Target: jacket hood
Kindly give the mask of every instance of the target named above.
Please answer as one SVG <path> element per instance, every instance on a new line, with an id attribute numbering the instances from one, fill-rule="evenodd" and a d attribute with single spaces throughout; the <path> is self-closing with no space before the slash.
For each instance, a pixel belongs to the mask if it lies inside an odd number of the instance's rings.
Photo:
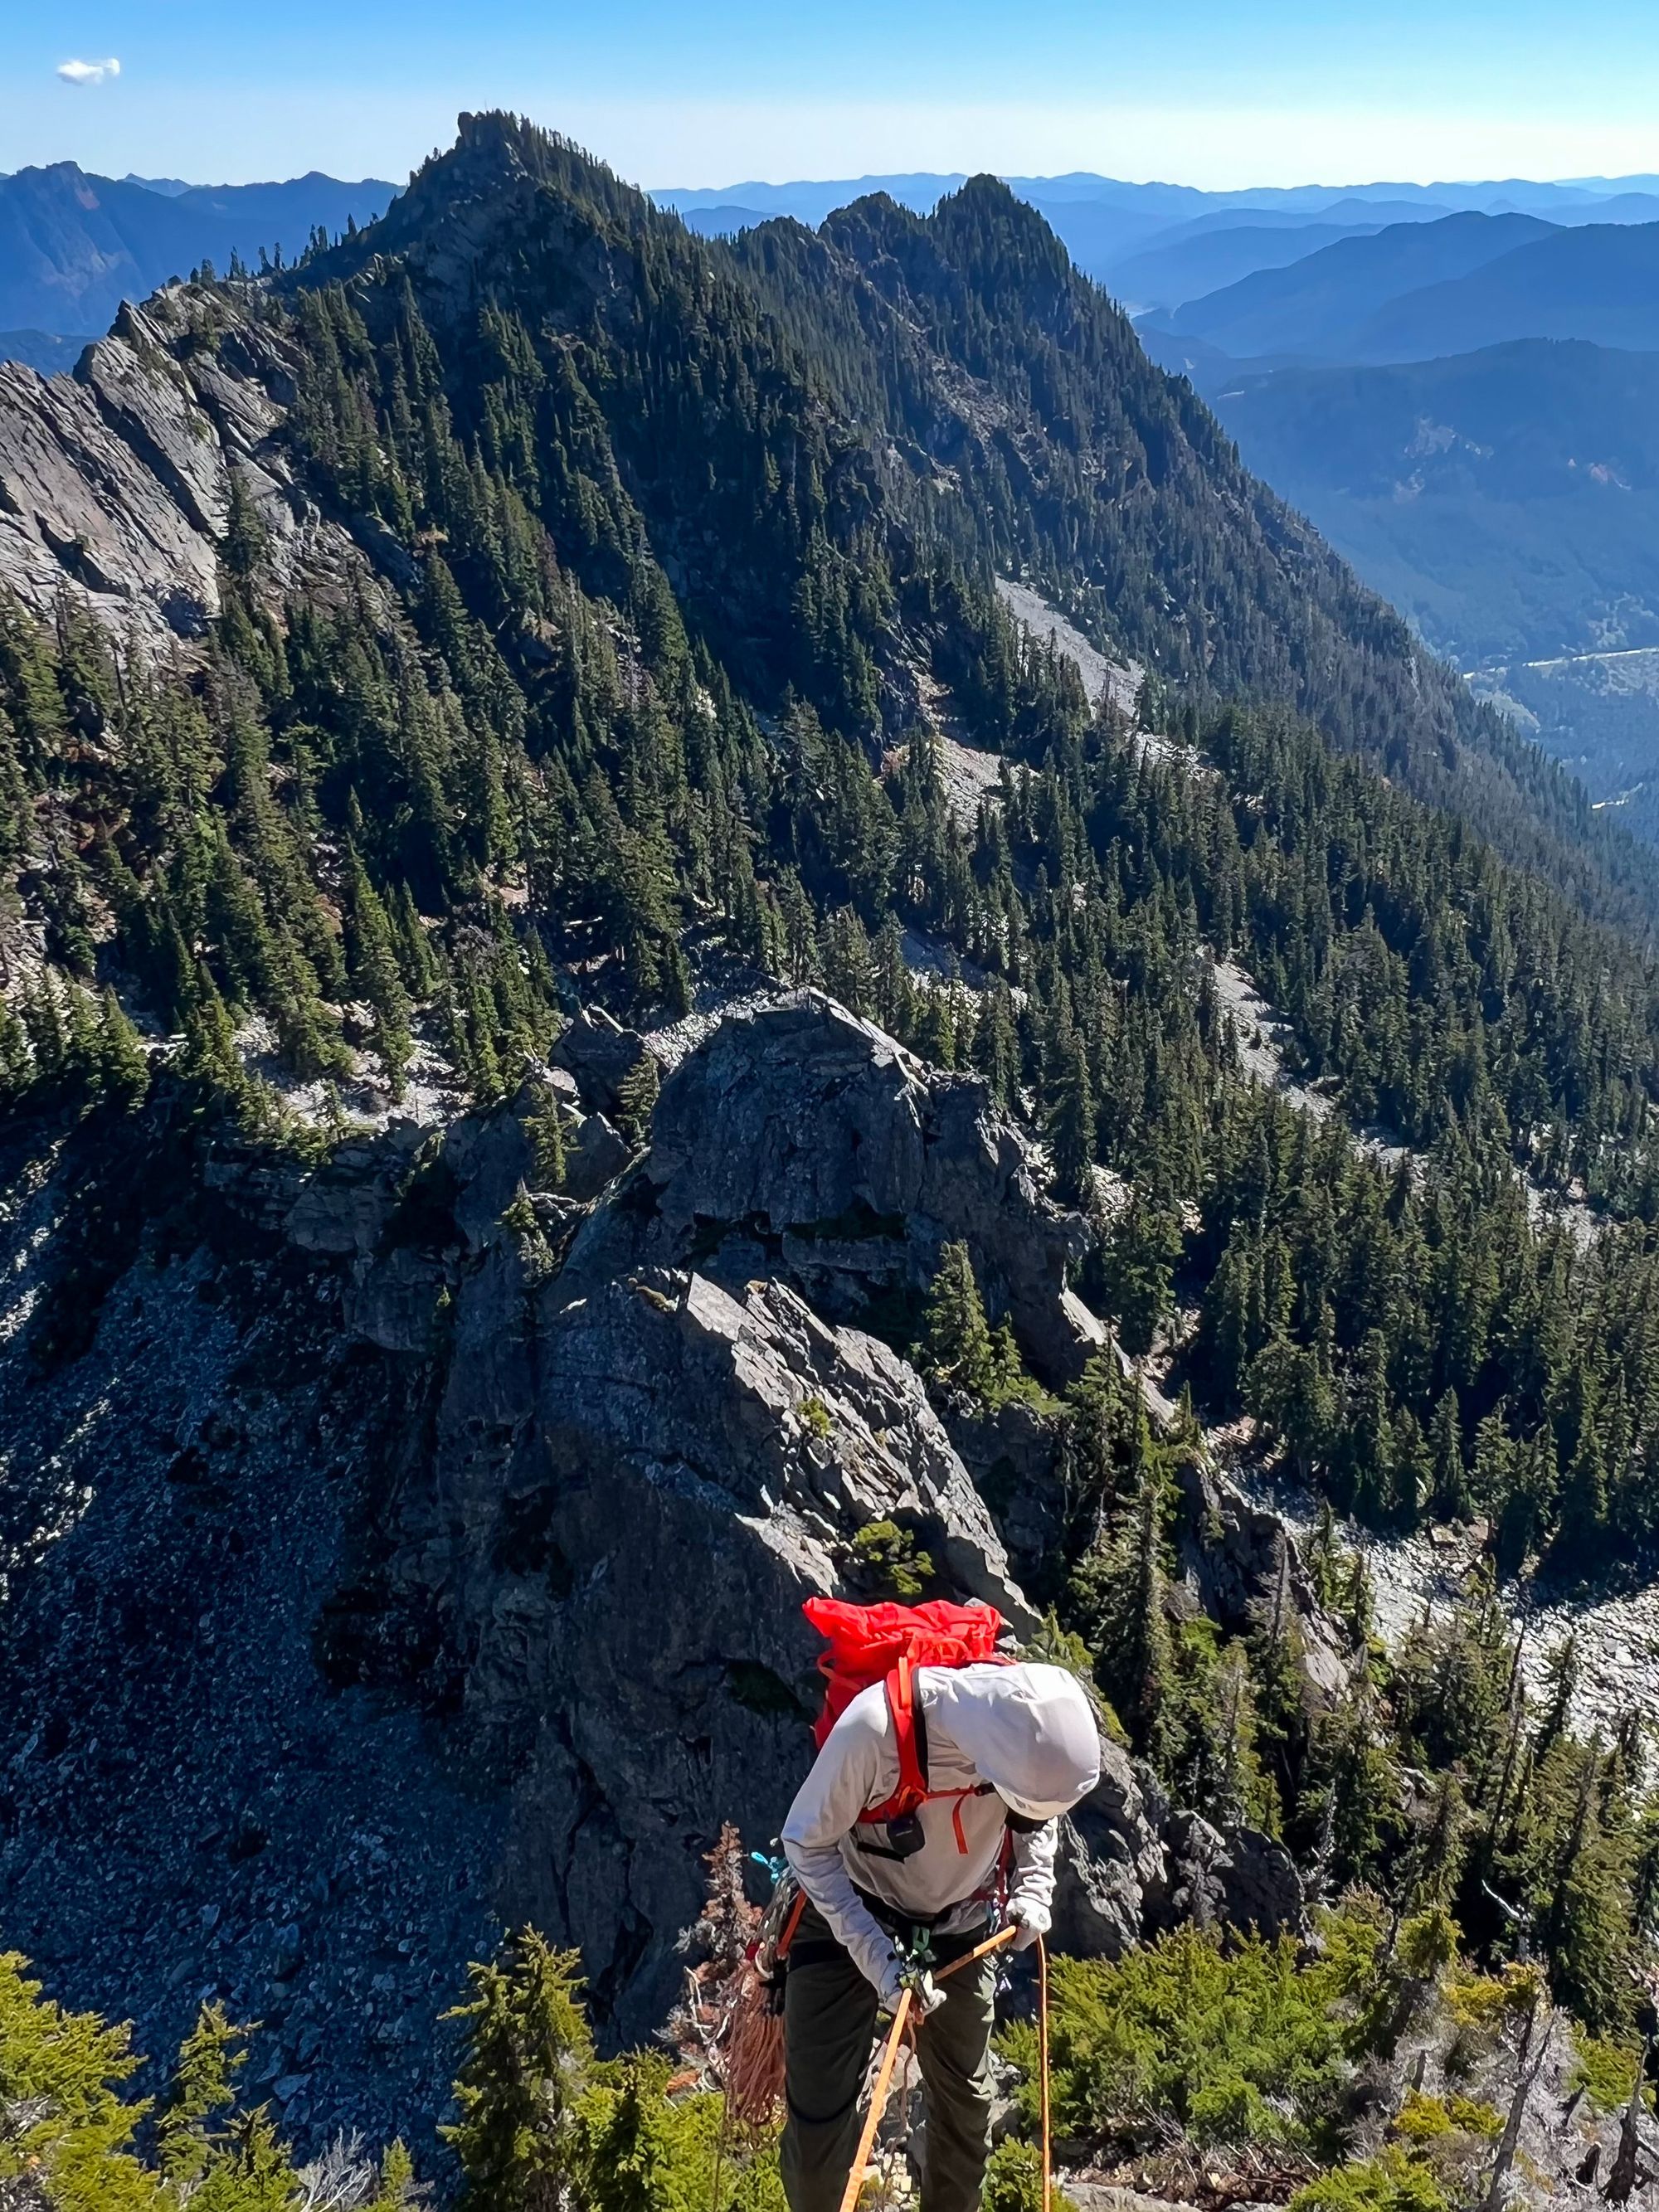
<path id="1" fill-rule="evenodd" d="M 975 1664 L 957 1670 L 931 1670 L 927 1717 L 939 1722 L 960 1752 L 1014 1812 L 1024 1820 L 1048 1820 L 1068 1811 L 1096 1786 L 1101 1771 L 1100 1736 L 1094 1713 L 1080 1685 L 1066 1668 L 1037 1662 L 1007 1665 Z"/>

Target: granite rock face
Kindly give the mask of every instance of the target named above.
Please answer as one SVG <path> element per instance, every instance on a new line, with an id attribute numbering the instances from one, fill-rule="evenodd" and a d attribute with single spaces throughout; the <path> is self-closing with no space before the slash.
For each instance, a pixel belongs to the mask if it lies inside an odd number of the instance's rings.
<path id="1" fill-rule="evenodd" d="M 583 1953 L 598 2027 L 610 2041 L 647 2039 L 678 1993 L 678 1936 L 702 1905 L 705 1853 L 726 1820 L 757 1844 L 774 1836 L 810 1756 L 817 1645 L 799 1610 L 809 1594 L 848 1589 L 860 1528 L 896 1519 L 933 1555 L 943 1586 L 1036 1625 L 990 1508 L 913 1370 L 874 1328 L 925 1287 L 945 1240 L 966 1238 L 994 1310 L 1010 1314 L 1040 1370 L 1059 1379 L 1087 1352 L 1064 1287 L 1078 1225 L 1044 1198 L 1029 1156 L 974 1083 L 929 1075 L 882 1034 L 811 994 L 730 1018 L 665 1081 L 647 1150 L 632 1154 L 599 1109 L 626 1038 L 605 1030 L 503 1103 L 431 1133 L 398 1124 L 313 1166 L 184 1135 L 165 1099 L 0 1163 L 0 1412 L 10 1455 L 0 1490 L 0 1934 L 38 1959 L 57 1995 L 137 2021 L 139 2048 L 166 2052 L 207 1995 L 261 2022 L 252 2069 L 302 2146 L 317 2129 L 426 2134 L 442 2109 L 451 2057 L 438 2017 L 499 1927 L 528 1919 Z M 1149 1778 L 1116 1750 L 1069 1826 L 1056 1926 L 1069 1948 L 1113 1954 L 1180 1909 L 1290 1925 L 1300 1907 L 1266 1840 L 1180 1827 Z M 579 1155 L 597 1127 L 620 1153 L 592 1187 L 538 1188 L 535 1129 L 555 1099 Z M 1044 1437 L 991 1427 L 978 1451 L 1039 1472 Z"/>
<path id="2" fill-rule="evenodd" d="M 1340 1632 L 1321 1607 L 1283 1518 L 1251 1503 L 1212 1463 L 1189 1462 L 1178 1471 L 1184 1512 L 1181 1555 L 1187 1581 L 1206 1612 L 1232 1633 L 1246 1633 L 1263 1613 L 1295 1619 L 1301 1640 L 1304 1668 L 1312 1693 L 1328 1703 L 1336 1703 L 1348 1683 L 1349 1666 Z"/>
<path id="3" fill-rule="evenodd" d="M 1069 1290 L 1066 1273 L 1085 1249 L 1086 1225 L 1048 1200 L 1023 1139 L 995 1115 L 978 1079 L 933 1075 L 894 1041 L 817 992 L 728 1021 L 665 1082 L 653 1121 L 651 1148 L 628 1202 L 598 1218 L 579 1240 L 568 1266 L 576 1279 L 645 1265 L 696 1266 L 724 1283 L 780 1273 L 827 1316 L 854 1321 L 885 1299 L 921 1296 L 936 1272 L 945 1243 L 966 1241 L 993 1321 L 1008 1317 L 1035 1371 L 1057 1386 L 1073 1379 L 1106 1332 Z"/>
<path id="4" fill-rule="evenodd" d="M 639 1033 L 618 1024 L 601 1009 L 584 1009 L 566 1026 L 554 1044 L 552 1056 L 556 1067 L 569 1073 L 581 1096 L 595 1110 L 614 1118 L 622 1104 L 623 1086 L 647 1054 L 647 1044 Z"/>
<path id="5" fill-rule="evenodd" d="M 1267 1939 L 1303 1933 L 1306 1921 L 1306 1900 L 1302 1880 L 1292 1857 L 1282 1844 L 1244 1825 L 1223 1831 L 1190 1811 L 1172 1815 L 1164 1831 L 1169 1885 L 1152 1916 L 1155 1924 L 1169 1928 L 1188 1921 L 1209 1928 L 1224 1924 L 1254 1930 Z"/>
<path id="6" fill-rule="evenodd" d="M 959 1395 L 945 1404 L 945 1417 L 951 1439 L 992 1514 L 1024 1586 L 1043 1603 L 1051 1602 L 1065 1572 L 1064 1548 L 1076 1510 L 1066 1498 L 1059 1425 L 1054 1417 L 1018 1398 L 992 1410 Z"/>
<path id="7" fill-rule="evenodd" d="M 1115 1745 L 1103 1746 L 1101 1779 L 1095 1790 L 1062 1826 L 1062 1849 L 1055 1899 L 1053 1938 L 1056 1948 L 1079 1955 L 1116 1958 L 1139 1941 L 1167 1885 L 1167 1867 L 1158 1824 L 1164 1808 L 1156 1791 L 1149 1791 L 1128 1755 Z"/>
<path id="8" fill-rule="evenodd" d="M 122 641 L 144 653 L 162 655 L 203 636 L 219 605 L 218 569 L 234 472 L 266 536 L 272 592 L 379 589 L 345 529 L 324 517 L 303 488 L 281 433 L 293 395 L 294 356 L 275 327 L 235 313 L 190 286 L 173 285 L 141 308 L 125 305 L 110 335 L 88 348 L 70 375 L 46 378 L 17 362 L 0 363 L 0 585 L 46 618 L 64 594 L 83 604 Z"/>

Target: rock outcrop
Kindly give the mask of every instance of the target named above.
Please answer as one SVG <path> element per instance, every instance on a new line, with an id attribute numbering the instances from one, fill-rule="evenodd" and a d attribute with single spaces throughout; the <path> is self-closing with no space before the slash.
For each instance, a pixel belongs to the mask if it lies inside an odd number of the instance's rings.
<path id="1" fill-rule="evenodd" d="M 854 1321 L 896 1299 L 917 1298 L 933 1278 L 945 1243 L 966 1241 L 993 1321 L 1007 1317 L 1036 1373 L 1058 1386 L 1073 1380 L 1107 1333 L 1067 1286 L 1067 1272 L 1086 1249 L 1086 1224 L 1048 1200 L 1023 1139 L 993 1112 L 986 1086 L 975 1078 L 933 1075 L 895 1042 L 821 994 L 811 992 L 726 1024 L 665 1082 L 653 1121 L 651 1149 L 625 1201 L 597 1218 L 579 1239 L 566 1271 L 573 1284 L 649 1265 L 698 1269 L 726 1284 L 780 1273 L 828 1317 Z"/>
<path id="2" fill-rule="evenodd" d="M 1063 1825 L 1060 1869 L 1055 1895 L 1054 1939 L 1056 1948 L 1079 1955 L 1115 1958 L 1137 1942 L 1167 1887 L 1167 1869 L 1158 1824 L 1164 1808 L 1155 1790 L 1150 1795 L 1129 1756 L 1115 1744 L 1103 1747 L 1101 1781 L 1091 1796 Z"/>
<path id="3" fill-rule="evenodd" d="M 14 1455 L 0 1522 L 9 1589 L 0 1723 L 0 1881 L 6 1939 L 38 1956 L 64 1996 L 138 2018 L 139 2047 L 165 2051 L 204 1991 L 262 2022 L 253 2067 L 302 2141 L 313 2115 L 383 2133 L 441 2112 L 447 2062 L 434 2023 L 495 1924 L 528 1917 L 583 1952 L 603 2032 L 647 2036 L 677 1992 L 676 1936 L 701 1904 L 703 1853 L 726 1818 L 759 1843 L 773 1834 L 807 1759 L 818 1686 L 801 1599 L 841 1583 L 860 1527 L 895 1517 L 931 1553 L 946 1585 L 1032 1620 L 991 1517 L 913 1370 L 868 1325 L 926 1285 L 946 1237 L 967 1237 L 993 1297 L 1054 1374 L 1079 1357 L 1063 1296 L 1073 1224 L 1043 1200 L 1023 1150 L 974 1084 L 928 1076 L 884 1036 L 816 995 L 730 1021 L 665 1082 L 649 1152 L 634 1164 L 599 1109 L 625 1038 L 605 1031 L 510 1102 L 430 1133 L 404 1125 L 342 1146 L 317 1169 L 219 1146 L 191 1160 L 161 1100 L 137 1123 L 94 1119 L 57 1150 L 12 1163 L 0 1401 Z M 1157 1840 L 1122 1776 L 1084 1818 L 1097 1904 L 1091 1942 L 1121 1941 Z M 531 1129 L 547 1085 L 562 1101 L 578 1153 L 597 1127 L 621 1153 L 592 1200 L 538 1189 Z"/>
<path id="4" fill-rule="evenodd" d="M 1266 1617 L 1285 1616 L 1297 1623 L 1307 1678 L 1315 1694 L 1333 1704 L 1340 1699 L 1348 1685 L 1349 1669 L 1340 1632 L 1320 1605 L 1283 1517 L 1251 1503 L 1212 1463 L 1194 1459 L 1179 1471 L 1184 1514 L 1181 1554 L 1188 1582 L 1206 1612 L 1231 1632 L 1243 1634 Z"/>
<path id="5" fill-rule="evenodd" d="M 1166 1821 L 1164 1832 L 1168 1886 L 1148 1917 L 1153 1925 L 1168 1928 L 1189 1921 L 1202 1926 L 1250 1929 L 1268 1938 L 1302 1933 L 1307 1915 L 1304 1886 L 1294 1860 L 1282 1844 L 1244 1825 L 1224 1831 L 1191 1812 L 1178 1812 Z"/>
<path id="6" fill-rule="evenodd" d="M 125 305 L 110 335 L 88 348 L 70 376 L 46 379 L 18 362 L 0 363 L 0 586 L 46 618 L 64 595 L 84 605 L 121 640 L 145 653 L 164 654 L 202 636 L 219 606 L 219 568 L 234 474 L 266 540 L 266 585 L 276 596 L 299 586 L 326 594 L 346 585 L 378 590 L 346 530 L 324 517 L 303 487 L 282 435 L 298 356 L 274 325 L 237 314 L 222 300 L 178 284 L 159 293 L 143 308 Z M 383 564 L 396 549 L 378 547 Z"/>

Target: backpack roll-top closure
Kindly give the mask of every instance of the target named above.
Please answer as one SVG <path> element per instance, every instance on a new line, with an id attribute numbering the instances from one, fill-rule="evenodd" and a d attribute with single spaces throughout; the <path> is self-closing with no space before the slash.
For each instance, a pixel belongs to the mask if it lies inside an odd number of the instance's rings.
<path id="1" fill-rule="evenodd" d="M 995 1648 L 1004 1626 L 1000 1614 L 990 1605 L 933 1600 L 914 1608 L 888 1602 L 866 1606 L 820 1595 L 805 1601 L 802 1612 L 827 1642 L 817 1665 L 827 1683 L 823 1706 L 814 1726 L 814 1740 L 821 1749 L 839 1717 L 859 1693 L 881 1681 L 893 1727 L 899 1778 L 891 1796 L 859 1815 L 858 1829 L 888 1828 L 885 1844 L 858 1834 L 857 1847 L 872 1856 L 902 1859 L 914 1855 L 924 1843 L 917 1816 L 922 1805 L 945 1798 L 952 1800 L 953 1828 L 958 1850 L 965 1856 L 969 1850 L 961 1814 L 963 1799 L 995 1794 L 988 1782 L 957 1790 L 934 1791 L 930 1788 L 926 1716 L 915 1697 L 915 1669 L 921 1665 L 954 1669 L 982 1663 L 1007 1663 Z"/>

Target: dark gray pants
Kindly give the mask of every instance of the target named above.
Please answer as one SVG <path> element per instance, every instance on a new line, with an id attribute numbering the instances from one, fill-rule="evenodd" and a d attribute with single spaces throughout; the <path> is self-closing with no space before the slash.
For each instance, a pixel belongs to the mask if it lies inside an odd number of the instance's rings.
<path id="1" fill-rule="evenodd" d="M 784 1988 L 787 2113 L 781 2148 L 781 2178 L 792 2212 L 838 2212 L 863 2118 L 859 2094 L 870 2058 L 878 2017 L 878 1995 L 808 1903 L 793 1940 Z M 917 2026 L 915 2045 L 927 2112 L 920 2212 L 976 2212 L 989 2148 L 993 2099 L 989 2045 L 994 2022 L 995 1954 L 960 1971 L 945 1983 L 945 2002 Z M 940 1945 L 942 1959 L 972 1948 L 975 1937 Z"/>

